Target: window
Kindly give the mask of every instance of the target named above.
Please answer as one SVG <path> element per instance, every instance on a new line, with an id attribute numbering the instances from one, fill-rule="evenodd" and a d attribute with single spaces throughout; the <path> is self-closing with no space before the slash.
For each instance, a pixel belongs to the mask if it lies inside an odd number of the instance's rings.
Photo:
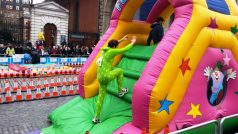
<path id="1" fill-rule="evenodd" d="M 16 10 L 19 10 L 19 6 L 16 6 Z"/>
<path id="2" fill-rule="evenodd" d="M 9 9 L 12 10 L 13 8 L 13 6 L 11 5 L 9 5 Z"/>
<path id="3" fill-rule="evenodd" d="M 28 0 L 22 0 L 22 3 L 25 4 L 30 4 L 30 1 Z"/>
<path id="4" fill-rule="evenodd" d="M 16 3 L 19 3 L 19 0 L 16 0 Z"/>

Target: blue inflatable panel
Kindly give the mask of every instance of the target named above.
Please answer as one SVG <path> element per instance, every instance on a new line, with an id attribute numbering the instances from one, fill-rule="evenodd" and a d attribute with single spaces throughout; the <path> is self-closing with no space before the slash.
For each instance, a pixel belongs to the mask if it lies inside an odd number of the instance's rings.
<path id="1" fill-rule="evenodd" d="M 140 8 L 140 19 L 141 21 L 145 21 L 146 20 L 149 13 L 156 1 L 157 0 L 145 0 L 141 7 Z"/>
<path id="2" fill-rule="evenodd" d="M 218 12 L 223 14 L 230 15 L 230 12 L 227 4 L 225 0 L 206 0 L 208 7 L 210 10 Z"/>

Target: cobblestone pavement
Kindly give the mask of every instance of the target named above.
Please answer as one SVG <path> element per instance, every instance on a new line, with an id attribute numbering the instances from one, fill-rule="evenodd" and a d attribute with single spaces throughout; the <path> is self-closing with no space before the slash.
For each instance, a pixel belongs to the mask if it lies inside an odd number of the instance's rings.
<path id="1" fill-rule="evenodd" d="M 76 96 L 68 96 L 66 97 L 54 98 L 48 99 L 31 101 L 27 102 L 16 102 L 8 104 L 0 104 L 0 134 L 25 134 L 25 133 L 41 129 L 50 126 L 51 123 L 49 122 L 47 118 L 49 113 L 58 107 L 67 102 L 75 97 Z"/>

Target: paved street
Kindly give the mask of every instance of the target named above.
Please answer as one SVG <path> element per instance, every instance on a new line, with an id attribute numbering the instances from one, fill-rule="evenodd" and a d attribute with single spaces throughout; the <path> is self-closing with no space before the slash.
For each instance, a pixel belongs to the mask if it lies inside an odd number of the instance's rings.
<path id="1" fill-rule="evenodd" d="M 0 134 L 25 134 L 25 133 L 41 129 L 42 128 L 50 126 L 50 123 L 47 118 L 48 114 L 55 109 L 65 103 L 74 98 L 76 96 L 68 96 L 66 97 L 54 98 L 48 99 L 31 101 L 27 102 L 18 102 L 7 104 L 0 104 Z"/>

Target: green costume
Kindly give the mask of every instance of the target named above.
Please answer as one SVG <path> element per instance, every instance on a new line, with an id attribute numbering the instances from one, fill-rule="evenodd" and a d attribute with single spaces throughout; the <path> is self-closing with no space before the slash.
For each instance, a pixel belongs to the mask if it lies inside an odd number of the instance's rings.
<path id="1" fill-rule="evenodd" d="M 98 64 L 97 73 L 97 78 L 99 82 L 99 94 L 98 99 L 96 105 L 96 113 L 95 117 L 98 118 L 100 117 L 101 110 L 103 102 L 109 82 L 116 78 L 117 78 L 118 90 L 119 93 L 123 92 L 122 91 L 123 72 L 123 70 L 121 69 L 114 69 L 113 71 L 113 67 L 112 65 L 114 61 L 114 57 L 119 54 L 121 54 L 127 51 L 134 46 L 133 45 L 132 42 L 130 45 L 129 43 L 126 47 L 119 49 L 107 47 L 102 48 L 103 52 L 103 53 L 102 57 L 97 60 L 97 66 Z M 124 95 L 123 93 L 122 97 Z"/>

